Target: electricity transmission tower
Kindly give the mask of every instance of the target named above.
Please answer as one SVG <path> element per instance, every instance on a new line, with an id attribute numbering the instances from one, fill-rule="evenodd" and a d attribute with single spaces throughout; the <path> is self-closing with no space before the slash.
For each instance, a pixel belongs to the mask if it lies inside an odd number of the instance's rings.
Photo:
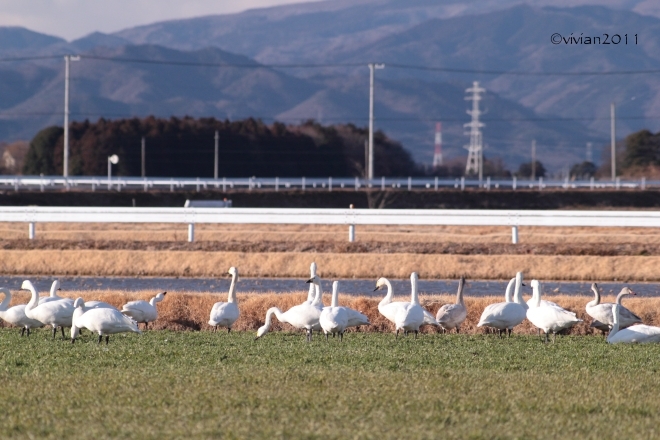
<path id="1" fill-rule="evenodd" d="M 470 136 L 470 144 L 465 146 L 468 151 L 468 157 L 465 171 L 466 175 L 473 174 L 478 174 L 481 182 L 483 179 L 483 142 L 481 129 L 485 125 L 479 121 L 480 112 L 479 107 L 479 102 L 481 99 L 480 93 L 486 92 L 484 88 L 479 87 L 479 84 L 476 80 L 471 88 L 466 89 L 466 92 L 472 94 L 464 99 L 472 101 L 472 110 L 468 110 L 467 113 L 472 116 L 471 122 L 464 124 L 464 127 L 470 129 L 469 133 L 464 133 Z"/>

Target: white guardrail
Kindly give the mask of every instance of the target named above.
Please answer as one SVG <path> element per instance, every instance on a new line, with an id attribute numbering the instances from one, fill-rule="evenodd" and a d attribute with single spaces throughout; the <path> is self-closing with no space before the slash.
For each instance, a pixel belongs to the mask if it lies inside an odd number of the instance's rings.
<path id="1" fill-rule="evenodd" d="M 349 241 L 355 241 L 355 225 L 447 225 L 470 226 L 507 226 L 512 228 L 512 243 L 518 243 L 518 226 L 574 227 L 660 227 L 660 212 L 649 211 L 506 210 L 381 209 L 247 208 L 200 208 L 84 207 L 61 207 L 5 206 L 0 208 L 0 222 L 28 222 L 29 239 L 34 239 L 36 223 L 65 223 L 69 222 L 92 223 L 175 223 L 188 225 L 188 241 L 194 241 L 194 227 L 195 223 L 220 224 L 308 224 L 349 225 Z"/>
<path id="2" fill-rule="evenodd" d="M 70 189 L 95 191 L 150 190 L 170 191 L 194 189 L 198 192 L 211 189 L 226 191 L 233 189 L 265 189 L 277 191 L 284 189 L 331 191 L 338 189 L 352 190 L 377 189 L 383 190 L 390 189 L 409 190 L 418 189 L 437 190 L 441 188 L 451 188 L 463 190 L 467 188 L 496 189 L 535 189 L 540 190 L 553 188 L 560 189 L 645 189 L 649 187 L 660 187 L 660 181 L 648 181 L 644 178 L 637 180 L 596 180 L 592 178 L 588 180 L 577 180 L 561 179 L 549 180 L 542 178 L 536 180 L 508 179 L 492 179 L 488 177 L 482 180 L 461 178 L 420 178 L 416 177 L 363 179 L 359 178 L 308 178 L 304 177 L 238 178 L 230 178 L 224 177 L 216 179 L 208 178 L 122 177 L 78 176 L 65 178 L 61 176 L 16 176 L 0 175 L 0 189 L 42 191 Z"/>

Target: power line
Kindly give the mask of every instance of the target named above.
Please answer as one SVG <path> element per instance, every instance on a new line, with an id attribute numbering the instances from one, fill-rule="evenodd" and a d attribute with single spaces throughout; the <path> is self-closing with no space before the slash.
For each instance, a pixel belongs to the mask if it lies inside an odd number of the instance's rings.
<path id="1" fill-rule="evenodd" d="M 483 118 L 481 122 L 562 122 L 610 120 L 609 116 L 605 117 L 550 117 L 546 118 L 538 117 L 502 118 Z M 468 118 L 450 118 L 438 115 L 427 115 L 418 117 L 378 117 L 379 121 L 387 121 L 400 122 L 433 121 L 440 119 L 449 122 L 464 122 Z M 232 117 L 231 122 L 235 122 L 247 119 L 283 121 L 303 121 L 310 120 L 317 121 L 313 117 L 295 117 L 279 118 L 275 116 L 257 116 L 247 115 L 243 116 Z M 121 113 L 69 112 L 70 115 L 85 116 L 136 118 L 143 119 L 145 116 L 135 114 Z M 0 110 L 0 117 L 5 116 L 60 116 L 64 112 L 22 112 L 4 111 Z M 323 116 L 322 120 L 327 121 L 366 121 L 369 117 L 359 116 L 347 116 L 327 117 Z M 625 116 L 617 117 L 617 120 L 651 120 L 660 119 L 660 115 Z M 159 117 L 163 119 L 169 119 L 166 117 Z M 219 122 L 224 122 L 220 118 Z M 177 119 L 183 119 L 182 116 Z"/>
<path id="2" fill-rule="evenodd" d="M 80 55 L 85 59 L 113 62 L 179 66 L 184 67 L 213 67 L 255 69 L 267 68 L 274 69 L 307 69 L 330 68 L 363 67 L 365 63 L 303 63 L 281 64 L 262 64 L 255 61 L 250 63 L 205 62 L 195 61 L 157 60 L 141 58 L 106 57 L 95 55 Z M 599 71 L 581 71 L 571 72 L 551 71 L 547 72 L 491 70 L 482 70 L 463 68 L 454 68 L 408 64 L 381 62 L 377 64 L 384 64 L 389 67 L 401 69 L 448 73 L 460 73 L 480 75 L 505 75 L 528 76 L 602 76 L 625 75 L 655 74 L 660 73 L 660 69 L 633 70 L 611 71 L 607 72 Z M 12 62 L 41 60 L 61 58 L 67 54 L 59 55 L 0 58 L 0 62 Z"/>

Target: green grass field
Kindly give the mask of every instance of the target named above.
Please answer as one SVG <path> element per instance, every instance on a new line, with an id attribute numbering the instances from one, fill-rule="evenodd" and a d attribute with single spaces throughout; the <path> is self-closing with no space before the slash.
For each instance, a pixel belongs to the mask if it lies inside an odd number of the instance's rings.
<path id="1" fill-rule="evenodd" d="M 227 333 L 154 331 L 141 335 L 121 335 L 111 338 L 110 345 L 97 345 L 95 337 L 88 335 L 75 343 L 49 339 L 49 332 L 41 330 L 22 340 L 15 329 L 0 331 L 0 438 L 327 438 L 569 438 L 651 438 L 660 436 L 660 345 L 610 346 L 600 337 L 564 337 L 546 346 L 533 337 L 521 336 L 501 340 L 494 336 L 434 335 L 395 340 L 393 334 L 347 334 L 342 345 L 331 338 L 329 343 L 315 335 L 314 342 L 306 344 L 302 333 L 273 333 L 253 342 L 254 333 Z"/>

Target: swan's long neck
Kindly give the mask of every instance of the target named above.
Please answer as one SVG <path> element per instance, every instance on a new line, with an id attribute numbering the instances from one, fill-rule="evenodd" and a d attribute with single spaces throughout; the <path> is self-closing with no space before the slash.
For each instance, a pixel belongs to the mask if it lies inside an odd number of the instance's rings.
<path id="1" fill-rule="evenodd" d="M 463 292 L 465 280 L 462 276 L 459 280 L 459 284 L 457 294 L 456 300 L 456 304 L 464 305 Z"/>
<path id="2" fill-rule="evenodd" d="M 616 304 L 620 306 L 622 305 L 622 298 L 629 294 L 628 293 L 624 291 L 622 291 L 617 295 L 616 300 Z"/>
<path id="3" fill-rule="evenodd" d="M 313 283 L 310 283 L 308 294 L 307 301 L 311 302 L 314 300 L 315 294 L 315 287 Z M 310 279 L 312 279 L 316 276 L 317 268 L 316 264 L 312 263 L 310 267 L 310 275 L 311 273 Z"/>
<path id="4" fill-rule="evenodd" d="M 336 280 L 333 284 L 332 289 L 333 287 L 332 294 L 331 307 L 338 307 L 338 283 Z"/>
<path id="5" fill-rule="evenodd" d="M 533 293 L 533 299 L 532 297 L 533 303 L 533 307 L 539 307 L 540 305 L 541 298 L 540 287 L 540 283 L 535 283 L 532 285 Z"/>
<path id="6" fill-rule="evenodd" d="M 232 280 L 229 288 L 228 297 L 228 302 L 231 303 L 235 303 L 237 302 L 236 293 L 235 289 L 237 280 L 237 274 L 235 273 L 233 274 L 232 275 Z"/>
<path id="7" fill-rule="evenodd" d="M 155 306 L 156 303 L 161 302 L 164 298 L 164 296 L 159 297 L 157 296 L 154 297 L 149 301 L 150 305 Z"/>
<path id="8" fill-rule="evenodd" d="M 316 280 L 317 281 L 314 281 L 313 285 L 315 288 L 315 292 L 316 290 L 315 296 L 311 304 L 314 306 L 321 305 L 322 305 L 322 292 L 321 285 L 320 281 Z"/>
<path id="9" fill-rule="evenodd" d="M 0 315 L 7 310 L 10 303 L 12 297 L 11 293 L 8 289 L 4 288 L 0 288 L 0 293 L 1 293 L 5 296 L 0 304 Z"/>
<path id="10" fill-rule="evenodd" d="M 522 280 L 522 274 L 523 273 L 519 272 L 516 274 L 515 281 L 515 285 L 514 296 L 513 301 L 519 304 L 523 304 L 524 302 L 522 296 L 521 290 Z"/>
<path id="11" fill-rule="evenodd" d="M 613 305 L 613 315 L 614 321 L 613 326 L 608 336 L 608 339 L 615 335 L 619 330 L 619 322 L 620 318 L 619 311 L 619 305 Z"/>
<path id="12" fill-rule="evenodd" d="M 267 331 L 270 329 L 272 319 L 272 315 L 275 315 L 280 322 L 288 323 L 285 318 L 284 320 L 283 314 L 280 309 L 276 307 L 271 307 L 273 308 L 268 309 L 264 326 L 265 326 Z"/>
<path id="13" fill-rule="evenodd" d="M 509 282 L 506 288 L 505 293 L 505 302 L 509 303 L 510 302 L 512 297 L 511 295 L 514 283 L 515 283 L 516 279 L 514 278 L 512 278 Z"/>
<path id="14" fill-rule="evenodd" d="M 586 306 L 587 307 L 593 307 L 600 304 L 600 299 L 601 301 L 600 295 L 597 289 L 598 288 L 593 285 L 592 285 L 591 289 L 594 293 L 594 300 L 590 301 Z M 618 297 L 617 295 L 617 303 L 621 304 L 620 303 L 619 295 Z"/>
<path id="15" fill-rule="evenodd" d="M 59 288 L 59 282 L 58 280 L 54 280 L 51 286 L 50 293 L 50 297 L 51 297 L 55 298 L 58 297 L 57 292 L 57 291 Z"/>
<path id="16" fill-rule="evenodd" d="M 32 284 L 32 283 L 28 281 L 28 282 L 24 283 L 30 291 L 31 293 L 31 299 L 27 305 L 25 310 L 31 310 L 35 308 L 38 304 L 39 296 L 36 290 Z"/>
<path id="17" fill-rule="evenodd" d="M 413 272 L 413 274 L 411 274 L 411 304 L 419 304 L 418 291 L 417 282 L 418 278 L 417 274 Z"/>

